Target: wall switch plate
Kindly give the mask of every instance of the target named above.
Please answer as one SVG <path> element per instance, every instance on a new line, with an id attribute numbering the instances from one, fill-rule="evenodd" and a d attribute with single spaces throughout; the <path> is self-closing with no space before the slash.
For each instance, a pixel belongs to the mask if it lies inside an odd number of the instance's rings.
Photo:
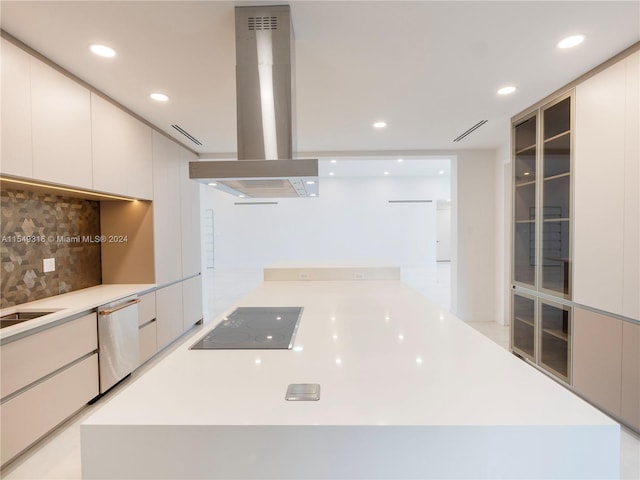
<path id="1" fill-rule="evenodd" d="M 45 273 L 55 271 L 55 258 L 46 258 L 48 259 L 43 259 L 43 272 Z"/>

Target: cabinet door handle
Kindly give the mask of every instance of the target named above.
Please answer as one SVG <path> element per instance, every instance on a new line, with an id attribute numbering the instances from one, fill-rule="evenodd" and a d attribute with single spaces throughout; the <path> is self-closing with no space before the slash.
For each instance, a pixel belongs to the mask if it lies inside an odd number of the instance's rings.
<path id="1" fill-rule="evenodd" d="M 114 308 L 110 309 L 103 310 L 98 312 L 99 315 L 109 315 L 117 311 L 128 307 L 141 302 L 141 300 L 137 298 L 129 301 Z"/>

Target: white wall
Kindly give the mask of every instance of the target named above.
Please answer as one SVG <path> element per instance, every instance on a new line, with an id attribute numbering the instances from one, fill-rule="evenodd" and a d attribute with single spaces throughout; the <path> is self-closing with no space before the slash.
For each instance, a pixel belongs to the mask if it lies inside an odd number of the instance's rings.
<path id="1" fill-rule="evenodd" d="M 449 178 L 386 178 L 322 177 L 320 184 L 320 197 L 313 199 L 277 199 L 278 205 L 239 206 L 233 203 L 249 201 L 219 192 L 213 188 L 207 188 L 203 198 L 203 208 L 214 209 L 216 268 L 262 268 L 269 265 L 296 262 L 331 262 L 376 261 L 401 266 L 427 266 L 435 263 L 436 227 L 436 200 L 450 198 Z M 430 203 L 389 204 L 388 200 L 418 200 L 434 200 Z"/>
<path id="2" fill-rule="evenodd" d="M 496 241 L 495 245 L 496 265 L 496 322 L 507 326 L 510 322 L 511 268 L 512 229 L 511 225 L 512 193 L 511 143 L 509 130 L 505 135 L 504 142 L 496 153 L 495 169 L 496 186 L 495 190 L 496 222 Z"/>
<path id="3" fill-rule="evenodd" d="M 497 152 L 493 150 L 468 150 L 458 152 L 457 158 L 452 164 L 452 197 L 453 201 L 452 214 L 452 225 L 453 235 L 457 240 L 457 246 L 452 256 L 452 311 L 464 321 L 496 321 L 496 294 L 498 282 L 496 251 L 496 224 L 498 217 L 496 203 L 496 166 Z"/>

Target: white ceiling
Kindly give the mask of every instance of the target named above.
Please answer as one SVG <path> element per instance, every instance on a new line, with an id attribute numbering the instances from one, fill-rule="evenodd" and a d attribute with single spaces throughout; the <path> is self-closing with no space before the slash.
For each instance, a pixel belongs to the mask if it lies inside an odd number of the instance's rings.
<path id="1" fill-rule="evenodd" d="M 551 2 L 454 2 L 400 1 L 348 2 L 289 1 L 291 7 L 296 38 L 297 146 L 301 155 L 310 154 L 323 158 L 387 155 L 391 158 L 445 149 L 496 148 L 509 138 L 509 118 L 640 39 L 640 2 L 589 1 Z M 218 1 L 106 1 L 39 2 L 1 1 L 1 28 L 202 154 L 206 156 L 236 158 L 235 93 L 234 6 L 257 3 Z M 554 46 L 564 35 L 586 33 L 587 41 L 572 51 L 561 51 Z M 97 42 L 112 46 L 119 54 L 113 59 L 101 59 L 89 53 L 88 44 Z M 201 147 L 189 143 L 169 126 L 177 123 L 205 144 Z M 484 118 L 489 122 L 457 144 L 451 140 Z M 172 98 L 166 105 L 151 101 L 148 96 L 153 90 L 165 92 Z M 506 84 L 515 84 L 519 90 L 509 97 L 498 97 L 495 90 Z M 385 130 L 374 130 L 371 123 L 382 118 L 389 123 Z"/>

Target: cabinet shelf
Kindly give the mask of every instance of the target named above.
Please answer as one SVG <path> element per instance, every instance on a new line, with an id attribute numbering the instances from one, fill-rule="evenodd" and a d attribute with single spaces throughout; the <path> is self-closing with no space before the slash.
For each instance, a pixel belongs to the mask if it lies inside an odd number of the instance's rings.
<path id="1" fill-rule="evenodd" d="M 561 330 L 543 328 L 542 330 L 544 334 L 545 333 L 555 337 L 566 342 L 568 342 L 568 333 L 564 332 Z"/>
<path id="2" fill-rule="evenodd" d="M 534 327 L 534 324 L 532 320 L 531 320 L 516 316 L 514 316 L 514 319 L 521 322 L 526 324 L 532 327 Z"/>
<path id="3" fill-rule="evenodd" d="M 570 172 L 567 172 L 563 173 L 546 177 L 544 177 L 544 181 L 549 181 L 558 179 L 565 178 L 570 176 Z"/>
<path id="4" fill-rule="evenodd" d="M 530 150 L 532 150 L 535 152 L 536 145 L 534 144 L 533 144 L 517 150 L 515 152 L 516 155 L 519 155 L 526 152 Z"/>
<path id="5" fill-rule="evenodd" d="M 561 379 L 568 380 L 567 369 L 567 362 L 562 360 L 557 360 L 559 361 L 554 361 L 540 362 L 540 365 L 547 370 L 550 371 L 561 378 Z"/>
<path id="6" fill-rule="evenodd" d="M 548 218 L 543 220 L 545 223 L 558 222 L 567 222 L 571 220 L 568 218 Z"/>
<path id="7" fill-rule="evenodd" d="M 551 137 L 547 138 L 544 139 L 544 143 L 547 143 L 563 137 L 570 134 L 571 132 L 571 130 L 567 130 L 563 132 L 562 132 Z"/>
<path id="8" fill-rule="evenodd" d="M 531 180 L 531 181 L 522 182 L 520 183 L 516 183 L 516 188 L 525 186 L 534 185 L 535 185 L 536 181 L 535 180 Z"/>
<path id="9" fill-rule="evenodd" d="M 535 220 L 516 220 L 515 223 L 518 224 L 531 224 L 535 223 Z"/>

